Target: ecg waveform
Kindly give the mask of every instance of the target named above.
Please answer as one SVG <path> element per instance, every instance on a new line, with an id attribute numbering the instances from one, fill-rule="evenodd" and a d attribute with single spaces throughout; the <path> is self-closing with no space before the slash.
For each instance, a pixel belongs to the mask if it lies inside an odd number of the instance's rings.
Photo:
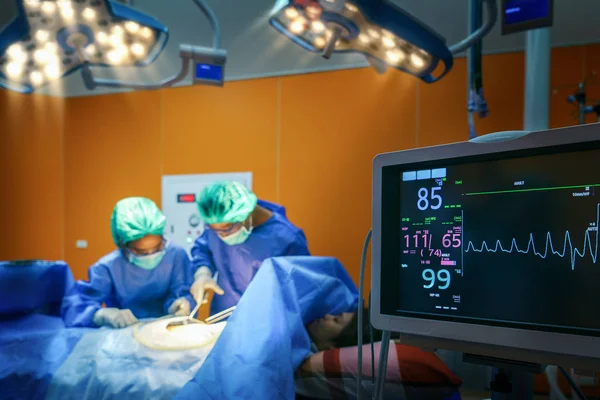
<path id="1" fill-rule="evenodd" d="M 495 253 L 499 251 L 510 253 L 514 251 L 525 254 L 531 252 L 544 260 L 549 254 L 557 255 L 562 258 L 570 255 L 571 261 L 571 269 L 574 270 L 577 255 L 581 258 L 585 257 L 588 249 L 594 265 L 597 261 L 599 244 L 600 202 L 597 206 L 595 230 L 596 234 L 595 241 L 595 248 L 590 235 L 590 228 L 586 229 L 583 247 L 582 251 L 572 245 L 570 232 L 567 230 L 564 237 L 564 244 L 562 252 L 555 250 L 550 231 L 546 234 L 545 250 L 542 252 L 537 251 L 535 246 L 533 233 L 530 233 L 527 247 L 524 251 L 518 247 L 516 239 L 512 239 L 509 249 L 504 248 L 500 240 L 497 240 L 494 248 L 490 248 L 484 240 L 480 248 L 476 248 L 472 241 L 468 242 L 465 252 L 470 250 L 480 253 L 484 251 Z M 567 252 L 567 247 L 570 250 Z"/>

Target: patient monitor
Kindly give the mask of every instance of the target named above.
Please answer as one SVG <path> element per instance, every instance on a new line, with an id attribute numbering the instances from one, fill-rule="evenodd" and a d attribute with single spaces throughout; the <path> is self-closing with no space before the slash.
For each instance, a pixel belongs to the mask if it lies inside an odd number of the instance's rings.
<path id="1" fill-rule="evenodd" d="M 383 154 L 375 157 L 373 169 L 372 325 L 379 329 L 401 333 L 403 342 L 426 348 L 444 348 L 478 356 L 540 364 L 553 364 L 600 371 L 600 268 L 599 249 L 600 197 L 600 123 L 557 130 L 488 135 L 473 141 Z"/>

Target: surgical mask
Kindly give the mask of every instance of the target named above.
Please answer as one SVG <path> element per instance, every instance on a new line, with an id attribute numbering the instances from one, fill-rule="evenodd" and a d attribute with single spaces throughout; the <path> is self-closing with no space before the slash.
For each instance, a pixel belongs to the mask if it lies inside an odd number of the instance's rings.
<path id="1" fill-rule="evenodd" d="M 221 238 L 226 244 L 231 246 L 244 243 L 249 237 L 254 227 L 247 228 L 244 226 L 233 234 Z"/>
<path id="2" fill-rule="evenodd" d="M 140 255 L 129 254 L 129 262 L 145 270 L 151 270 L 155 268 L 159 265 L 163 258 L 165 254 L 165 250 L 164 249 L 160 251 L 152 254 L 140 256 Z"/>

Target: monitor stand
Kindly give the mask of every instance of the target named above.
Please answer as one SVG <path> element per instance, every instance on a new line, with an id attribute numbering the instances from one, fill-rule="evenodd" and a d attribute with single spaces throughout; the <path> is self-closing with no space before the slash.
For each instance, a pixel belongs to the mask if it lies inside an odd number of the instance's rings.
<path id="1" fill-rule="evenodd" d="M 463 361 L 475 364 L 493 367 L 493 379 L 490 384 L 492 392 L 491 400 L 533 400 L 534 394 L 534 374 L 543 372 L 546 368 L 546 365 L 519 361 L 509 360 L 470 354 L 463 354 Z M 375 387 L 374 400 L 379 400 L 383 398 L 383 391 L 384 389 L 390 340 L 391 335 L 390 331 L 383 331 L 383 335 L 381 343 L 379 364 Z"/>
<path id="2" fill-rule="evenodd" d="M 531 400 L 534 396 L 534 374 L 543 372 L 547 366 L 534 363 L 523 362 L 469 354 L 463 354 L 463 361 L 475 364 L 493 367 L 492 379 L 490 386 L 492 393 L 491 400 Z"/>

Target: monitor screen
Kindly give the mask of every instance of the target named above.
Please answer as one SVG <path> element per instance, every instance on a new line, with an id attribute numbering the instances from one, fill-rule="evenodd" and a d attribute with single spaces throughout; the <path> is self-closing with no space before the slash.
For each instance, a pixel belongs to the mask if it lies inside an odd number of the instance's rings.
<path id="1" fill-rule="evenodd" d="M 508 34 L 533 29 L 552 26 L 553 22 L 553 0 L 502 0 L 502 34 Z"/>
<path id="2" fill-rule="evenodd" d="M 520 150 L 507 153 L 383 167 L 382 175 L 381 242 L 381 313 L 389 315 L 593 336 L 600 336 L 600 318 L 592 318 L 600 309 L 598 290 L 600 271 L 598 226 L 600 221 L 600 141 L 553 148 Z"/>
<path id="3" fill-rule="evenodd" d="M 203 63 L 197 63 L 195 67 L 195 80 L 214 82 L 223 82 L 223 67 L 220 65 L 214 65 Z"/>

